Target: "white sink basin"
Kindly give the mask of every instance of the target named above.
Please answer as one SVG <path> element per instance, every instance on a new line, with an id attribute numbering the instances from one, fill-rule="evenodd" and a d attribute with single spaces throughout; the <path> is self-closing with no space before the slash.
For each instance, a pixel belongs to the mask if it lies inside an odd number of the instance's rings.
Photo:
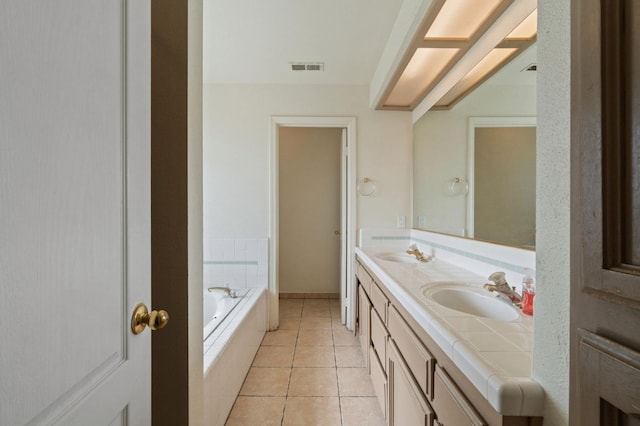
<path id="1" fill-rule="evenodd" d="M 450 309 L 481 317 L 495 319 L 505 321 L 511 321 L 516 320 L 519 316 L 517 309 L 503 300 L 499 299 L 493 294 L 483 288 L 472 287 L 457 283 L 451 283 L 426 287 L 422 293 L 427 297 L 440 305 Z"/>
<path id="2" fill-rule="evenodd" d="M 394 252 L 390 253 L 380 253 L 375 256 L 380 259 L 393 262 L 414 264 L 420 262 L 416 258 L 406 253 L 402 252 Z"/>

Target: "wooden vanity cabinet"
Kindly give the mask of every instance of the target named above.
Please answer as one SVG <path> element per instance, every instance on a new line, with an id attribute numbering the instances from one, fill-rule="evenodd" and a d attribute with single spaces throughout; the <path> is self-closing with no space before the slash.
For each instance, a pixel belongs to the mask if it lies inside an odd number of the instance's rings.
<path id="1" fill-rule="evenodd" d="M 441 426 L 453 425 L 458 426 L 485 426 L 487 425 L 457 386 L 442 368 L 436 366 L 434 373 L 434 398 L 432 403 L 434 410 L 438 413 L 438 417 L 436 425 Z"/>
<path id="2" fill-rule="evenodd" d="M 504 416 L 497 412 L 432 339 L 384 286 L 358 261 L 357 275 L 358 287 L 358 305 L 356 322 L 363 350 L 377 397 L 389 426 L 411 426 L 416 425 L 439 426 L 539 426 L 543 423 L 541 417 L 524 417 Z"/>
<path id="3" fill-rule="evenodd" d="M 419 425 L 432 426 L 435 417 L 434 412 L 421 391 L 393 340 L 389 340 L 388 351 L 389 356 L 388 361 L 389 402 L 388 417 L 389 426 Z"/>
<path id="4" fill-rule="evenodd" d="M 358 314 L 356 332 L 359 339 L 362 353 L 365 360 L 365 364 L 370 374 L 369 348 L 371 344 L 370 325 L 371 302 L 369 300 L 363 285 L 358 285 L 357 314 Z"/>

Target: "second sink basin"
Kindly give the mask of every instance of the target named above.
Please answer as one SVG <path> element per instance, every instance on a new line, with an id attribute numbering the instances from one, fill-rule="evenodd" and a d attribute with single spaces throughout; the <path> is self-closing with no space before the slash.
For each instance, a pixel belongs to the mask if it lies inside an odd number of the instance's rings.
<path id="1" fill-rule="evenodd" d="M 471 287 L 466 285 L 454 283 L 431 286 L 424 288 L 423 293 L 426 297 L 447 308 L 473 315 L 505 321 L 511 321 L 515 320 L 519 317 L 519 313 L 514 307 L 482 288 Z"/>

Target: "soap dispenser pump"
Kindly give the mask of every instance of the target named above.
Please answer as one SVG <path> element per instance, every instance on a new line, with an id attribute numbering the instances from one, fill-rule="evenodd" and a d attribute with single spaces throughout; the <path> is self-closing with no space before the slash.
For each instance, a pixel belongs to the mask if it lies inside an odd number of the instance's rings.
<path id="1" fill-rule="evenodd" d="M 533 271 L 529 268 L 525 268 L 525 274 L 523 278 L 522 285 L 522 311 L 524 314 L 532 316 L 533 314 L 533 306 L 535 294 L 535 287 L 534 280 L 532 276 Z"/>

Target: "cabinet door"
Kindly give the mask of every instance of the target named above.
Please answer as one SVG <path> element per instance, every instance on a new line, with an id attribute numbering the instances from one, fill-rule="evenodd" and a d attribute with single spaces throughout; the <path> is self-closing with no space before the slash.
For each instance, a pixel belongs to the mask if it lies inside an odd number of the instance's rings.
<path id="1" fill-rule="evenodd" d="M 385 370 L 386 372 L 386 345 L 388 334 L 385 327 L 376 310 L 372 308 L 370 317 L 371 319 L 370 327 L 371 331 L 371 341 L 375 352 L 380 362 Z"/>
<path id="2" fill-rule="evenodd" d="M 418 337 L 413 332 L 409 325 L 405 321 L 395 307 L 392 305 L 389 310 L 389 317 L 388 321 L 389 333 L 402 354 L 408 368 L 427 398 L 433 399 L 433 371 L 435 363 L 435 359 L 424 346 Z"/>
<path id="3" fill-rule="evenodd" d="M 391 340 L 388 342 L 389 370 L 389 374 L 388 378 L 389 386 L 389 408 L 388 413 L 390 426 L 396 426 L 419 425 L 430 426 L 433 424 L 434 414 L 432 409 L 425 399 L 403 360 L 396 345 Z"/>
<path id="4" fill-rule="evenodd" d="M 365 364 L 369 372 L 369 348 L 371 339 L 370 334 L 370 324 L 371 304 L 362 286 L 359 286 L 358 291 L 358 313 L 359 337 L 362 353 L 365 360 Z"/>
<path id="5" fill-rule="evenodd" d="M 640 416 L 640 282 L 640 78 L 640 3 L 636 0 L 583 0 L 577 3 L 572 21 L 572 126 L 571 257 L 571 311 L 570 416 L 573 423 L 583 425 L 610 424 L 638 424 Z"/>
<path id="6" fill-rule="evenodd" d="M 436 425 L 447 426 L 486 426 L 486 424 L 471 404 L 444 370 L 437 365 L 434 374 L 434 393 L 433 406 L 436 412 L 437 418 Z"/>

